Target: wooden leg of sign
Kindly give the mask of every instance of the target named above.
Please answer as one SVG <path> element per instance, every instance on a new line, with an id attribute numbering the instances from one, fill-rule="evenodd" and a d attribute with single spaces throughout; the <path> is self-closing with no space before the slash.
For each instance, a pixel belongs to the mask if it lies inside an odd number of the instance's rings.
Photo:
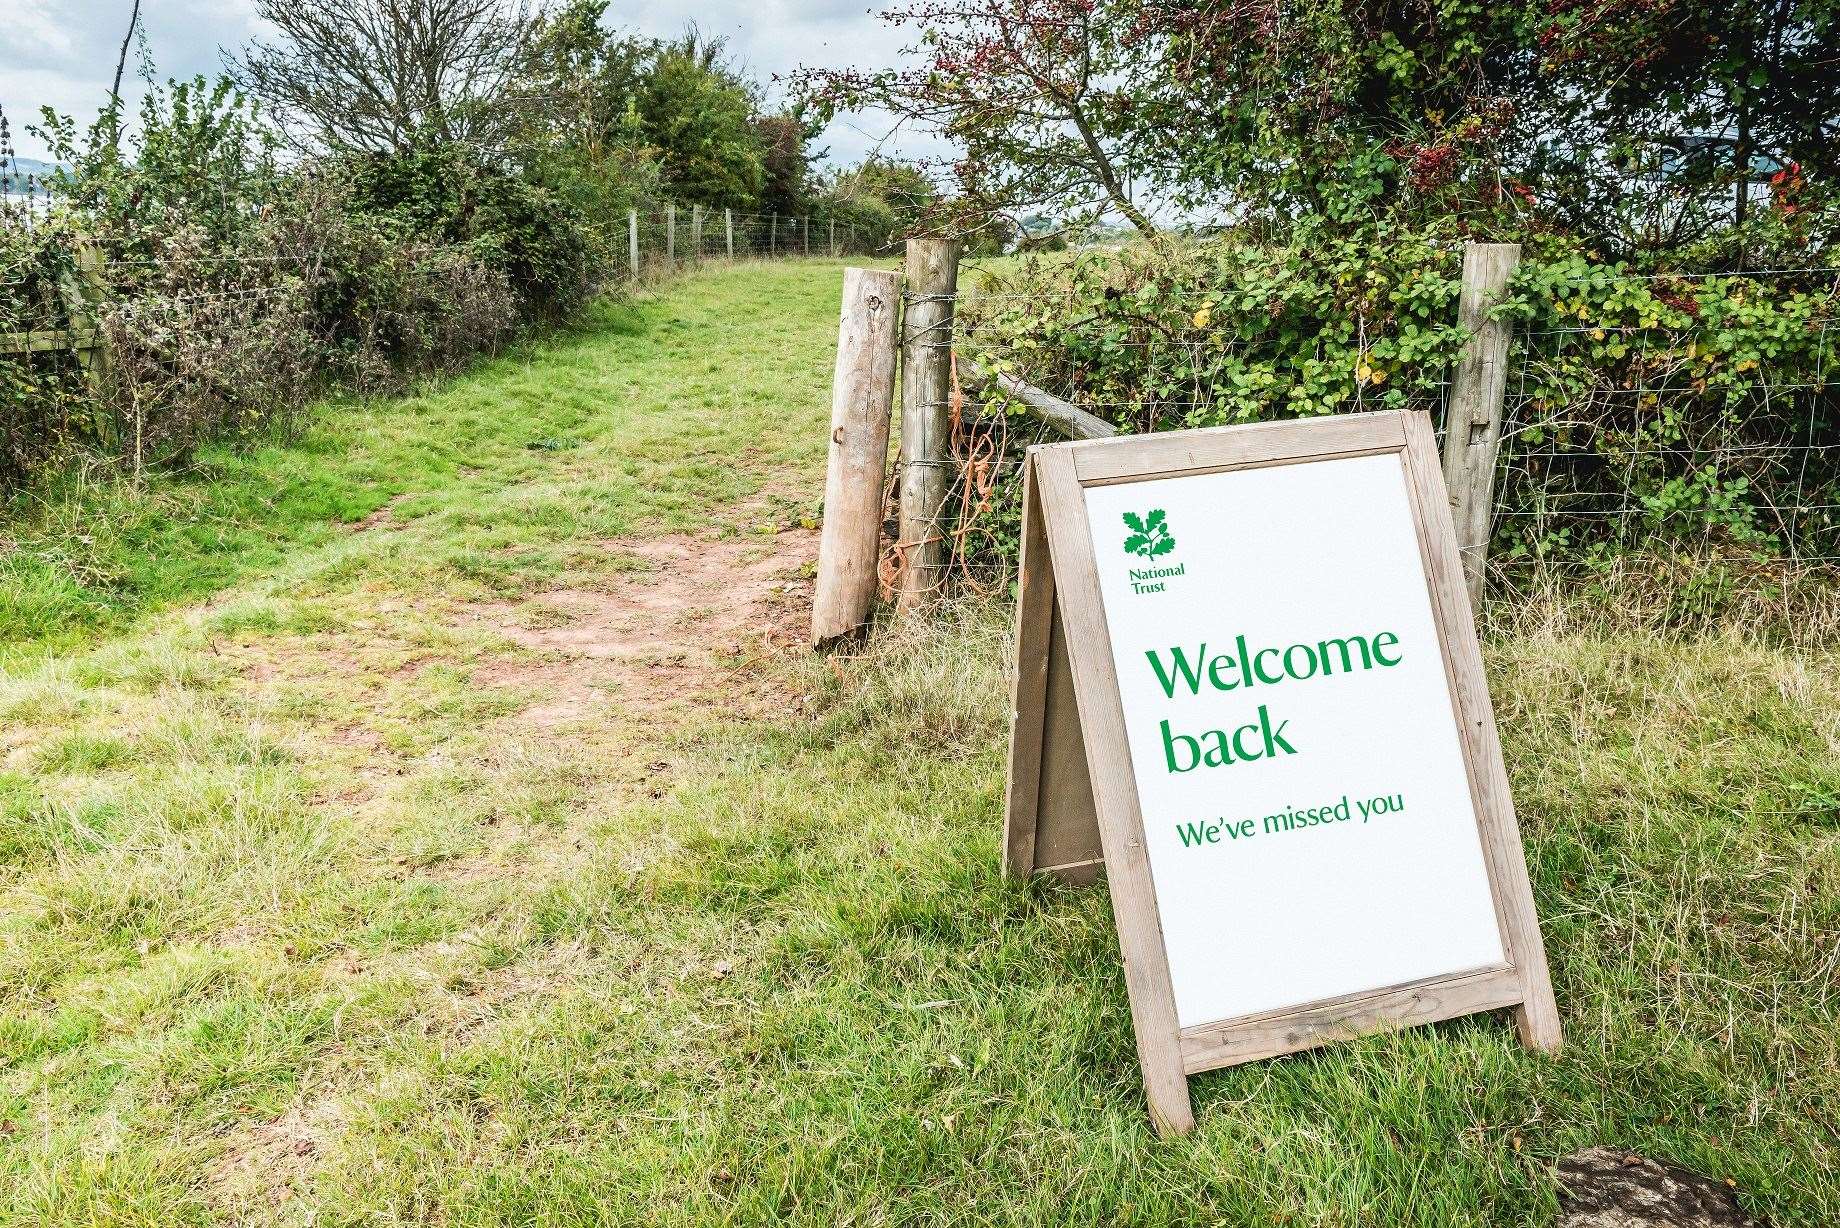
<path id="1" fill-rule="evenodd" d="M 1530 962 L 1525 979 L 1525 1001 L 1515 1009 L 1514 1016 L 1518 1035 L 1524 1045 L 1548 1054 L 1556 1054 L 1562 1047 L 1563 1038 L 1560 1020 L 1546 962 L 1542 956 Z"/>
<path id="2" fill-rule="evenodd" d="M 1053 574 L 1041 515 L 1033 459 L 1025 459 L 1021 564 L 1015 628 L 1016 665 L 1012 689 L 1010 754 L 1005 808 L 1004 869 L 1009 878 L 1025 880 L 1034 869 L 1047 684 L 1050 660 L 1054 594 Z"/>
<path id="3" fill-rule="evenodd" d="M 1090 773 L 1136 1035 L 1139 1060 L 1152 1122 L 1161 1135 L 1184 1133 L 1194 1126 L 1171 981 L 1147 851 L 1134 831 L 1141 829 L 1122 709 L 1091 540 L 1086 529 L 1084 498 L 1068 451 L 1049 448 L 1036 455 L 1034 469 L 1057 585 L 1067 597 L 1061 604 L 1081 724 L 1085 733 Z"/>
<path id="4" fill-rule="evenodd" d="M 1522 980 L 1522 1001 L 1514 1012 L 1521 1042 L 1544 1052 L 1556 1052 L 1561 1043 L 1561 1027 L 1518 826 L 1514 812 L 1480 654 L 1463 563 L 1448 533 L 1424 533 L 1421 537 L 1433 605 L 1453 633 L 1443 645 L 1468 761 L 1476 768 L 1471 785 L 1479 813 L 1503 815 L 1503 821 L 1483 824 L 1480 832 L 1495 891 L 1499 917 L 1512 961 Z M 1420 524 L 1430 524 L 1449 506 L 1443 475 L 1436 461 L 1435 438 L 1428 414 L 1413 412 L 1403 416 L 1408 444 L 1404 455 L 1412 496 L 1418 504 Z"/>

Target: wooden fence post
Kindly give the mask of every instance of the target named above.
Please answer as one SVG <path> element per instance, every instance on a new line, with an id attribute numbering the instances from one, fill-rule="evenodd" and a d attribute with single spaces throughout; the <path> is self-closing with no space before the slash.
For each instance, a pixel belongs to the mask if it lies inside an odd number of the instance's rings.
<path id="1" fill-rule="evenodd" d="M 876 596 L 883 488 L 891 420 L 896 353 L 896 326 L 900 303 L 900 275 L 894 272 L 849 268 L 844 272 L 838 346 L 833 382 L 831 434 L 812 621 L 812 643 L 818 648 L 853 632 L 866 621 Z"/>
<path id="2" fill-rule="evenodd" d="M 834 259 L 838 255 L 836 243 L 835 221 L 833 216 L 828 222 L 828 248 L 830 257 Z"/>
<path id="3" fill-rule="evenodd" d="M 632 273 L 635 280 L 639 276 L 640 268 L 639 236 L 638 225 L 638 214 L 636 209 L 629 209 L 628 213 L 629 233 L 629 260 Z"/>
<path id="4" fill-rule="evenodd" d="M 1486 313 L 1502 302 L 1520 257 L 1520 244 L 1469 243 L 1465 245 L 1458 324 L 1468 335 L 1452 377 L 1447 407 L 1443 462 L 1453 520 L 1472 606 L 1480 609 L 1486 573 L 1487 549 L 1491 534 L 1495 478 L 1502 431 L 1511 325 L 1505 320 L 1490 319 Z"/>
<path id="5" fill-rule="evenodd" d="M 942 586 L 946 575 L 947 552 L 940 520 L 950 486 L 949 423 L 954 312 L 960 245 L 956 240 L 931 238 L 906 240 L 906 292 L 902 331 L 902 412 L 899 525 L 901 560 L 898 605 L 908 611 L 930 599 Z"/>
<path id="6" fill-rule="evenodd" d="M 726 253 L 728 260 L 732 261 L 734 257 L 734 240 L 732 208 L 725 208 L 724 213 Z"/>
<path id="7" fill-rule="evenodd" d="M 702 255 L 702 205 L 693 205 L 691 224 L 691 236 L 692 260 L 700 262 Z"/>
<path id="8" fill-rule="evenodd" d="M 666 247 L 667 263 L 675 268 L 675 237 L 676 207 L 674 202 L 667 206 L 666 239 Z"/>
<path id="9" fill-rule="evenodd" d="M 111 354 L 98 309 L 108 300 L 104 263 L 98 250 L 86 243 L 79 243 L 74 249 L 74 271 L 60 278 L 58 289 L 67 314 L 70 344 L 84 373 L 90 392 L 99 404 L 106 400 L 110 391 Z"/>
<path id="10" fill-rule="evenodd" d="M 770 255 L 777 255 L 777 215 L 773 213 L 770 217 Z"/>
<path id="11" fill-rule="evenodd" d="M 810 253 L 810 217 L 801 218 L 801 228 L 803 247 L 803 254 L 808 257 Z"/>

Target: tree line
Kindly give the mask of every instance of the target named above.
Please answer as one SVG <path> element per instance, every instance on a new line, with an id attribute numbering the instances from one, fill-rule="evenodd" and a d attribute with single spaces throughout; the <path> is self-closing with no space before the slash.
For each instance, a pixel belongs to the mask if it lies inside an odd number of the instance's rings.
<path id="1" fill-rule="evenodd" d="M 664 202 L 833 220 L 838 231 L 882 246 L 931 200 L 931 186 L 914 170 L 876 161 L 842 171 L 826 167 L 816 111 L 800 101 L 776 101 L 732 60 L 724 43 L 691 29 L 675 39 L 642 38 L 611 28 L 605 0 L 510 6 L 499 0 L 259 0 L 270 34 L 230 55 L 218 78 L 161 82 L 143 41 L 138 69 L 147 86 L 136 114 L 127 114 L 119 81 L 137 37 L 131 23 L 114 86 L 92 120 L 43 110 L 32 127 L 56 158 L 52 208 L 0 199 L 0 334 L 100 330 L 110 354 L 104 379 L 67 353 L 39 348 L 0 353 L 0 488 L 11 487 L 80 450 L 142 465 L 186 461 L 201 442 L 269 430 L 327 387 L 381 388 L 497 347 L 523 327 L 567 320 L 627 266 L 627 210 L 654 211 Z M 101 276 L 100 301 L 81 312 L 70 291 Z M 0 115 L 0 175 L 14 170 L 6 118 Z"/>
<path id="2" fill-rule="evenodd" d="M 1830 247 L 1836 235 L 1835 181 L 1840 175 L 1840 4 L 1833 0 L 1516 0 L 1482 5 L 1461 0 L 1226 0 L 907 0 L 885 16 L 915 34 L 913 62 L 895 69 L 813 68 L 799 82 L 817 112 L 872 106 L 948 134 L 959 150 L 942 168 L 952 191 L 938 203 L 949 221 L 1044 213 L 1070 222 L 1110 215 L 1147 234 L 1158 230 L 1148 199 L 1203 213 L 1219 223 L 1285 229 L 1301 218 L 1339 229 L 1458 220 L 1471 231 L 1506 238 L 1528 233 L 1567 234 L 1614 257 L 1664 254 L 1705 268 L 1789 257 Z"/>

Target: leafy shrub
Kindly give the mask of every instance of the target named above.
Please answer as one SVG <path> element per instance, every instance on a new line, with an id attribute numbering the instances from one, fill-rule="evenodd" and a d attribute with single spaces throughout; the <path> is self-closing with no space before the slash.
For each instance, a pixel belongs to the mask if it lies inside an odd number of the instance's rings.
<path id="1" fill-rule="evenodd" d="M 595 286 L 597 276 L 588 259 L 594 246 L 578 221 L 543 186 L 485 165 L 460 145 L 401 154 L 360 156 L 346 163 L 352 184 L 351 206 L 356 213 L 391 219 L 408 232 L 470 248 L 476 258 L 508 279 L 516 295 L 519 313 L 525 319 L 562 319 L 579 309 Z"/>
<path id="2" fill-rule="evenodd" d="M 323 172 L 301 177 L 264 220 L 262 243 L 287 265 L 301 270 L 309 305 L 310 327 L 327 361 L 326 375 L 372 391 L 390 386 L 399 372 L 450 368 L 467 357 L 499 346 L 517 326 L 520 304 L 506 269 L 489 261 L 474 244 L 451 243 L 416 227 L 408 218 L 356 209 L 352 204 L 353 184 L 343 176 Z"/>
<path id="3" fill-rule="evenodd" d="M 1831 335 L 1840 310 L 1830 272 L 1780 272 L 1764 276 L 1644 274 L 1623 265 L 1604 267 L 1581 251 L 1547 248 L 1522 268 L 1509 309 L 1522 336 L 1518 385 L 1509 391 L 1517 418 L 1502 492 L 1509 515 L 1498 522 L 1498 548 L 1506 558 L 1560 554 L 1601 557 L 1640 543 L 1709 544 L 1763 554 L 1832 555 L 1837 543 L 1832 505 L 1840 501 L 1840 470 L 1833 458 L 1840 417 L 1840 358 Z"/>
<path id="4" fill-rule="evenodd" d="M 0 492 L 24 480 L 34 470 L 94 435 L 83 370 L 70 351 L 53 350 L 0 355 Z M 0 334 L 66 328 L 71 321 L 65 289 L 75 273 L 75 258 L 66 230 L 52 222 L 26 223 L 24 217 L 0 218 Z"/>
<path id="5" fill-rule="evenodd" d="M 1128 430 L 1145 431 L 1418 404 L 1435 398 L 1463 338 L 1454 323 L 1462 255 L 1452 235 L 1376 232 L 1359 238 L 1328 235 L 1284 249 L 1228 237 L 1198 244 L 1165 240 L 1024 258 L 994 276 L 963 311 L 966 343 L 1035 384 L 1087 406 Z"/>
<path id="6" fill-rule="evenodd" d="M 1573 245 L 1546 237 L 1529 243 L 1503 314 L 1513 318 L 1520 339 L 1513 376 L 1497 557 L 1605 557 L 1643 542 L 1710 543 L 1752 552 L 1835 553 L 1839 527 L 1827 505 L 1840 504 L 1839 438 L 1840 350 L 1829 337 L 1840 311 L 1829 273 L 1687 276 L 1603 264 Z M 1462 236 L 1450 227 L 1347 232 L 1299 230 L 1283 243 L 1234 232 L 1196 243 L 1161 240 L 1018 260 L 990 274 L 961 307 L 961 351 L 1094 411 L 1132 432 L 1388 408 L 1441 409 L 1448 375 L 1466 338 L 1456 324 Z M 983 542 L 1001 559 L 1012 548 L 1014 497 L 994 498 Z"/>
<path id="7" fill-rule="evenodd" d="M 287 420 L 301 402 L 302 391 L 316 387 L 317 348 L 311 329 L 304 284 L 296 272 L 272 262 L 240 262 L 213 250 L 211 236 L 199 228 L 181 227 L 160 237 L 158 257 L 135 267 L 133 294 L 114 297 L 101 311 L 100 323 L 109 340 L 114 394 L 102 402 L 108 425 L 100 441 L 139 468 L 149 463 L 183 463 L 201 441 L 215 437 L 238 438 Z"/>
<path id="8" fill-rule="evenodd" d="M 844 235 L 854 233 L 854 246 L 865 251 L 886 250 L 893 242 L 900 225 L 895 210 L 880 198 L 863 191 L 825 197 L 821 203 L 828 216 L 836 224 L 841 244 Z"/>
<path id="9" fill-rule="evenodd" d="M 233 88 L 199 81 L 152 89 L 133 134 L 121 134 L 109 109 L 86 131 L 51 116 L 44 134 L 63 161 L 59 205 L 47 215 L 14 211 L 0 221 L 0 331 L 65 330 L 77 305 L 93 320 L 110 346 L 105 382 L 93 388 L 71 350 L 0 355 L 0 489 L 15 488 L 80 447 L 140 466 L 184 462 L 206 438 L 242 438 L 276 426 L 287 428 L 304 401 L 336 383 L 385 388 L 405 372 L 444 368 L 501 344 L 522 321 L 563 319 L 594 289 L 597 268 L 583 227 L 538 184 L 485 168 L 457 150 L 359 162 L 310 162 L 284 174 L 277 170 L 269 135 Z"/>

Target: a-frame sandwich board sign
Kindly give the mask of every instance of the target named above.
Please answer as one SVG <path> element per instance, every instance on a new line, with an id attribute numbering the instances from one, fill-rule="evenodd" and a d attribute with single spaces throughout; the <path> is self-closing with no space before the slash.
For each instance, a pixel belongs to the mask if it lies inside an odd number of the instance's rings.
<path id="1" fill-rule="evenodd" d="M 1028 453 L 1004 850 L 1007 872 L 1089 882 L 1104 868 L 1118 932 L 1151 1117 L 1165 1134 L 1193 1126 L 1187 1076 L 1380 1030 L 1512 1007 L 1523 1043 L 1550 1052 L 1560 1045 L 1560 1025 L 1431 427 L 1425 414 L 1401 410 L 1040 446 Z"/>

